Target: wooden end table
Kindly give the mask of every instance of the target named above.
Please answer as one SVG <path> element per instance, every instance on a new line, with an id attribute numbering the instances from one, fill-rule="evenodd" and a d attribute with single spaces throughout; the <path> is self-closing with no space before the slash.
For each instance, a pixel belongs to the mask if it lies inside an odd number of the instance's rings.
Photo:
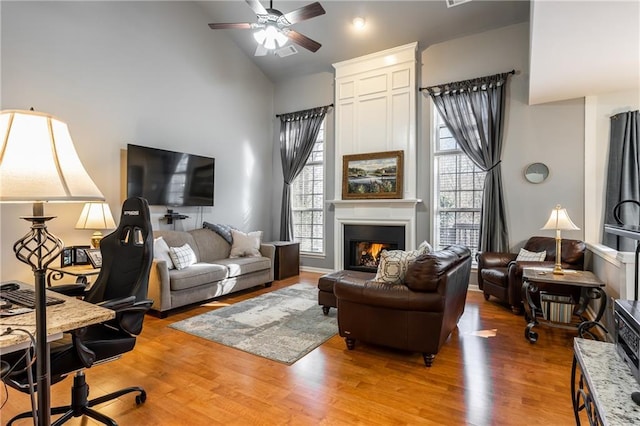
<path id="1" fill-rule="evenodd" d="M 564 329 L 577 330 L 582 334 L 588 334 L 591 328 L 598 325 L 606 308 L 607 297 L 603 289 L 605 284 L 589 271 L 566 270 L 564 275 L 554 275 L 551 268 L 524 268 L 523 275 L 522 297 L 525 309 L 525 317 L 528 322 L 524 332 L 524 337 L 534 344 L 538 339 L 538 334 L 532 328 L 541 324 Z M 553 290 L 565 286 L 580 288 L 580 296 L 578 301 L 570 300 L 563 300 L 564 295 L 554 296 Z M 590 300 L 601 299 L 600 307 L 594 320 L 588 320 L 584 315 Z M 547 302 L 540 301 L 538 305 L 534 300 L 532 295 L 540 292 L 541 288 L 549 290 Z M 568 322 L 561 320 L 556 317 L 564 317 Z"/>
<path id="2" fill-rule="evenodd" d="M 299 246 L 299 242 L 279 241 L 268 242 L 275 246 L 274 273 L 274 280 L 282 280 L 289 277 L 299 275 L 299 267 L 300 261 Z"/>

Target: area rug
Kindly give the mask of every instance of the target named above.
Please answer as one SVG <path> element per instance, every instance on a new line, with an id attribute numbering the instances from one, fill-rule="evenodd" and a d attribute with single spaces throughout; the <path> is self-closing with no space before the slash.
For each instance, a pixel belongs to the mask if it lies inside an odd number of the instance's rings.
<path id="1" fill-rule="evenodd" d="M 294 363 L 333 336 L 338 332 L 335 308 L 325 317 L 317 301 L 317 286 L 301 283 L 261 295 L 254 298 L 171 324 L 170 327 L 253 354 L 290 365 Z"/>

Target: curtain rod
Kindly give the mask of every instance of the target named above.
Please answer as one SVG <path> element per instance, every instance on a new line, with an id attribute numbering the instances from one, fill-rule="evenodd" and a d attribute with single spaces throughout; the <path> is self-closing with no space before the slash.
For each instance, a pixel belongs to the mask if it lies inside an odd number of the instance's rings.
<path id="1" fill-rule="evenodd" d="M 445 86 L 457 83 L 460 83 L 458 82 L 448 82 L 450 83 L 443 84 L 439 84 L 427 87 L 421 87 L 418 89 L 421 93 L 424 89 L 425 90 L 442 86 Z M 489 76 L 480 77 L 469 80 L 473 80 L 480 79 L 490 77 L 497 74 L 493 74 Z M 505 73 L 513 75 L 517 73 L 515 69 L 508 72 Z M 461 81 L 465 81 L 467 80 L 463 80 Z"/>
<path id="2" fill-rule="evenodd" d="M 312 109 L 319 108 L 327 107 L 332 107 L 335 105 L 332 103 L 330 104 L 318 107 L 312 108 L 305 110 L 298 111 L 289 113 L 277 114 L 276 113 L 276 118 L 278 118 L 282 116 L 283 115 L 299 113 L 312 110 Z"/>

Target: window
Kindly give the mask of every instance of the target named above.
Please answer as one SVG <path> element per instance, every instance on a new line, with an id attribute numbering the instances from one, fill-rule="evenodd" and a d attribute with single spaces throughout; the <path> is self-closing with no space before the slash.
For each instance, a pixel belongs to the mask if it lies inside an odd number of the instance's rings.
<path id="1" fill-rule="evenodd" d="M 457 244 L 467 246 L 472 252 L 472 259 L 477 251 L 479 235 L 480 219 L 485 173 L 474 164 L 462 151 L 445 125 L 440 115 L 436 111 L 434 146 L 434 207 L 434 244 L 439 250 L 451 244 Z"/>
<path id="2" fill-rule="evenodd" d="M 292 207 L 294 231 L 294 239 L 300 243 L 300 251 L 304 253 L 320 254 L 324 253 L 324 134 L 325 123 L 323 121 L 313 149 L 304 168 L 292 185 Z"/>

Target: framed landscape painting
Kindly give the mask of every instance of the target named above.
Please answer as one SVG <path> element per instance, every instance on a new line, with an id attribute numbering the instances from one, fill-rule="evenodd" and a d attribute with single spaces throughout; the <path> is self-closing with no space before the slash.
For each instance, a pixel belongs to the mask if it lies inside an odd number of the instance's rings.
<path id="1" fill-rule="evenodd" d="M 342 199 L 400 199 L 403 195 L 402 185 L 403 181 L 403 151 L 387 151 L 389 152 L 369 153 L 343 156 L 343 172 Z"/>

